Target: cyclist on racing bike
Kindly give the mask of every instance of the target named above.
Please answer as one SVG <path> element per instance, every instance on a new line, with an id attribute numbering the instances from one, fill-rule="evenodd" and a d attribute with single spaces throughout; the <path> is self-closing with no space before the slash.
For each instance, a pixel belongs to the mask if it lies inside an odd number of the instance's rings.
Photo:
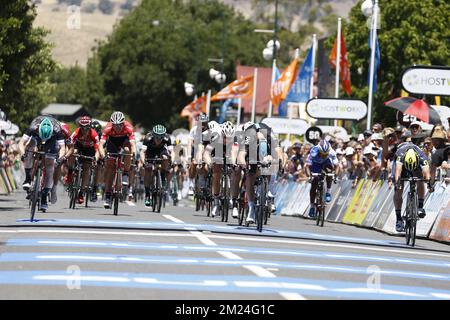
<path id="1" fill-rule="evenodd" d="M 429 180 L 430 176 L 429 161 L 421 149 L 410 141 L 408 141 L 399 145 L 395 155 L 396 160 L 392 163 L 392 172 L 394 176 L 395 187 L 394 202 L 396 217 L 396 232 L 402 232 L 404 228 L 404 223 L 401 216 L 403 189 L 403 182 L 399 180 L 403 178 L 414 177 L 422 178 Z M 425 192 L 424 181 L 417 181 L 418 205 L 418 214 L 419 218 L 424 218 L 426 215 L 424 208 L 423 210 Z M 428 189 L 431 191 L 432 187 L 429 181 L 428 185 Z"/>
<path id="2" fill-rule="evenodd" d="M 51 203 L 54 204 L 57 202 L 57 186 L 60 180 L 61 176 L 63 172 L 63 163 L 57 163 L 55 164 L 53 188 L 52 186 L 51 193 L 50 200 L 51 198 Z M 60 148 L 64 149 L 64 153 L 68 153 L 67 152 L 70 148 L 72 143 L 70 138 L 71 134 L 70 129 L 67 123 L 61 122 L 60 123 L 65 140 L 65 145 Z"/>
<path id="3" fill-rule="evenodd" d="M 257 176 L 261 175 L 261 170 L 258 170 L 257 160 L 269 164 L 272 175 L 278 171 L 279 167 L 279 161 L 282 151 L 274 134 L 270 127 L 263 123 L 256 124 L 252 122 L 248 122 L 244 124 L 242 137 L 237 137 L 237 141 L 239 145 L 238 164 L 245 166 L 249 165 L 249 169 L 245 180 L 248 199 L 249 213 L 246 222 L 251 223 L 255 223 L 255 197 L 254 186 Z"/>
<path id="4" fill-rule="evenodd" d="M 338 164 L 338 161 L 335 152 L 332 148 L 328 141 L 322 139 L 317 145 L 310 149 L 310 153 L 307 159 L 305 168 L 307 173 L 307 175 L 311 177 L 311 173 L 319 174 L 326 170 L 327 173 L 331 173 L 334 171 L 334 167 Z M 316 205 L 315 203 L 317 187 L 319 182 L 319 177 L 312 177 L 311 183 L 310 196 L 310 206 L 309 217 L 314 218 L 316 217 Z M 331 176 L 326 176 L 326 183 L 327 187 L 325 195 L 325 200 L 327 203 L 331 202 L 332 198 L 330 193 L 332 181 L 333 180 Z"/>
<path id="5" fill-rule="evenodd" d="M 197 175 L 197 154 L 202 143 L 202 134 L 208 130 L 208 116 L 201 113 L 197 118 L 197 124 L 190 130 L 189 137 L 187 145 L 187 149 L 190 157 L 190 162 L 188 170 L 188 173 L 190 181 L 190 190 L 194 191 L 194 182 Z"/>
<path id="6" fill-rule="evenodd" d="M 123 150 L 127 155 L 124 156 L 124 167 L 122 184 L 127 187 L 129 180 L 128 173 L 130 169 L 132 155 L 136 155 L 136 146 L 133 127 L 129 122 L 125 120 L 125 115 L 121 112 L 114 112 L 104 130 L 100 141 L 99 150 L 101 158 L 106 158 L 106 152 L 118 154 Z M 115 156 L 110 156 L 107 160 L 105 168 L 104 181 L 105 179 L 105 201 L 104 205 L 105 209 L 109 209 L 111 207 L 112 197 L 112 185 L 116 169 L 115 166 Z"/>
<path id="7" fill-rule="evenodd" d="M 65 152 L 64 145 L 64 134 L 60 124 L 57 120 L 50 116 L 39 116 L 33 120 L 23 136 L 19 144 L 19 148 L 24 159 L 26 176 L 23 184 L 23 188 L 28 191 L 31 186 L 33 159 L 32 151 L 34 151 L 39 146 L 41 151 L 45 152 L 45 159 L 44 163 L 45 167 L 45 175 L 43 183 L 44 184 L 42 192 L 41 203 L 40 209 L 45 212 L 48 208 L 47 199 L 49 193 L 53 186 L 54 179 L 55 159 L 57 158 L 62 158 Z"/>
<path id="8" fill-rule="evenodd" d="M 103 172 L 104 170 L 103 165 L 97 165 L 94 170 L 94 181 L 92 197 L 91 201 L 96 203 L 97 199 L 97 194 L 100 181 L 103 176 Z M 102 126 L 98 120 L 93 120 L 91 124 L 92 129 L 94 129 L 100 140 L 100 138 L 102 134 Z"/>
<path id="9" fill-rule="evenodd" d="M 223 163 L 225 157 L 226 164 L 235 164 L 237 155 L 237 145 L 235 145 L 234 137 L 235 129 L 234 125 L 229 121 L 228 121 L 219 126 L 212 126 L 212 135 L 210 138 L 211 142 L 205 149 L 205 161 L 208 165 L 212 165 L 212 192 L 214 199 L 214 205 L 211 214 L 213 218 L 216 215 L 220 207 L 220 181 L 222 173 Z M 233 217 L 237 219 L 237 210 L 233 210 Z"/>
<path id="10" fill-rule="evenodd" d="M 94 157 L 97 162 L 99 158 L 99 139 L 97 133 L 91 126 L 92 121 L 89 116 L 83 116 L 78 121 L 78 127 L 71 136 L 72 146 L 65 156 L 68 159 L 69 167 L 74 167 L 75 158 L 70 156 L 73 154 L 78 154 L 89 157 Z M 84 198 L 83 196 L 84 192 L 88 186 L 89 180 L 89 175 L 90 167 L 94 164 L 90 161 L 83 160 L 83 172 L 81 188 L 78 197 L 78 203 L 80 204 L 84 203 Z M 96 191 L 94 185 L 91 198 L 96 202 Z"/>
<path id="11" fill-rule="evenodd" d="M 146 159 L 152 159 L 159 158 L 163 159 L 161 166 L 161 182 L 163 189 L 165 189 L 168 172 L 170 168 L 170 163 L 171 155 L 167 147 L 171 145 L 171 138 L 166 132 L 166 128 L 162 125 L 159 124 L 154 126 L 151 132 L 146 135 L 141 149 L 140 158 L 141 163 L 145 168 L 144 184 L 145 190 L 145 207 L 152 207 L 151 194 L 154 190 L 150 189 L 154 186 L 154 165 L 150 163 L 146 165 Z"/>

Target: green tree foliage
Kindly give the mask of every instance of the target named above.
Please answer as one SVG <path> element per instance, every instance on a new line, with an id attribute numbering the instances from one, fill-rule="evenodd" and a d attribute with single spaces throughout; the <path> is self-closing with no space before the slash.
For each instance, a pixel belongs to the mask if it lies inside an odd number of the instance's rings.
<path id="1" fill-rule="evenodd" d="M 374 101 L 374 120 L 391 125 L 395 123 L 395 111 L 382 105 L 388 100 L 400 96 L 401 90 L 401 74 L 408 67 L 415 64 L 450 66 L 450 3 L 445 0 L 392 0 L 380 2 L 381 24 L 378 32 L 381 57 L 380 67 L 378 71 L 378 86 Z M 367 78 L 368 80 L 370 52 L 368 45 L 368 38 L 369 30 L 366 23 L 366 18 L 360 10 L 361 0 L 350 12 L 348 25 L 345 29 L 345 37 L 351 69 L 352 83 L 355 96 L 367 102 L 368 91 Z M 434 97 L 428 97 L 428 103 L 434 103 Z M 446 98 L 443 102 L 448 105 L 450 99 Z"/>
<path id="2" fill-rule="evenodd" d="M 77 66 L 74 66 L 69 68 L 58 68 L 50 77 L 50 81 L 56 84 L 54 92 L 55 96 L 57 102 L 61 103 L 65 103 L 74 104 L 80 103 L 85 106 L 87 102 L 87 94 L 88 92 L 86 82 L 86 75 L 85 70 Z"/>
<path id="3" fill-rule="evenodd" d="M 0 106 L 7 114 L 9 118 L 23 129 L 39 112 L 45 105 L 53 101 L 52 88 L 47 76 L 56 66 L 51 58 L 50 45 L 43 40 L 47 32 L 40 28 L 33 28 L 32 24 L 36 14 L 35 6 L 24 0 L 2 2 L 0 13 Z"/>
<path id="4" fill-rule="evenodd" d="M 88 67 L 88 83 L 92 75 L 101 76 L 100 86 L 104 89 L 104 97 L 97 96 L 91 99 L 90 106 L 97 111 L 105 108 L 122 110 L 131 116 L 133 120 L 148 127 L 159 122 L 173 126 L 179 121 L 175 119 L 183 107 L 192 100 L 184 93 L 184 81 L 196 83 L 197 94 L 205 92 L 212 87 L 219 91 L 219 86 L 209 78 L 208 70 L 212 67 L 221 70 L 220 63 L 212 64 L 207 58 L 219 58 L 224 47 L 224 70 L 229 80 L 235 78 L 235 65 L 237 61 L 245 65 L 259 65 L 263 64 L 262 51 L 266 43 L 253 32 L 255 25 L 236 13 L 233 9 L 216 1 L 194 0 L 188 2 L 179 0 L 171 1 L 151 1 L 145 0 L 118 24 L 106 42 L 99 45 L 94 55 L 95 63 L 90 60 Z M 98 85 L 93 80 L 91 86 Z"/>

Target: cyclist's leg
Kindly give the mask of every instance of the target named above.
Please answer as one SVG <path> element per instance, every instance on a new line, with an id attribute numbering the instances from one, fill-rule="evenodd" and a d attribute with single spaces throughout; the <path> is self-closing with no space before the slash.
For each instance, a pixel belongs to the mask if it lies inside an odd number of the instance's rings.
<path id="1" fill-rule="evenodd" d="M 231 184 L 230 188 L 231 193 L 231 197 L 233 201 L 232 217 L 238 217 L 239 214 L 238 209 L 239 186 L 241 179 L 242 171 L 240 166 L 237 167 L 233 168 L 232 172 L 231 173 Z"/>
<path id="2" fill-rule="evenodd" d="M 221 171 L 222 165 L 213 163 L 212 168 L 212 192 L 214 199 L 214 206 L 212 210 L 212 214 L 213 218 L 219 211 L 220 207 L 220 187 L 221 187 L 220 183 L 222 171 L 222 169 Z"/>
<path id="3" fill-rule="evenodd" d="M 55 157 L 56 159 L 55 153 L 49 153 L 51 154 L 46 154 L 44 161 L 45 169 L 45 174 L 43 183 L 43 187 L 41 195 L 42 195 L 41 200 L 41 209 L 46 210 L 47 210 L 48 206 L 47 201 L 48 195 L 51 190 L 53 186 L 53 178 L 55 166 Z"/>
<path id="4" fill-rule="evenodd" d="M 326 178 L 326 191 L 325 196 L 326 202 L 331 202 L 331 189 L 333 178 L 334 177 L 328 176 Z M 330 159 L 328 159 L 328 160 L 324 165 L 323 170 L 328 173 L 332 173 L 334 171 L 334 167 Z"/>
<path id="5" fill-rule="evenodd" d="M 246 184 L 246 188 L 248 199 L 249 213 L 247 218 L 247 222 L 254 222 L 255 220 L 255 200 L 254 185 L 256 178 L 257 165 L 253 164 L 255 165 L 250 165 L 250 168 L 247 174 L 245 184 Z"/>
<path id="6" fill-rule="evenodd" d="M 25 148 L 24 160 L 25 176 L 25 180 L 23 184 L 23 188 L 27 190 L 30 188 L 32 177 L 33 156 L 32 152 L 35 148 L 37 144 L 37 142 L 35 138 L 30 138 L 30 139 Z"/>
<path id="7" fill-rule="evenodd" d="M 154 168 L 152 164 L 149 164 L 145 165 L 144 181 L 145 199 L 145 204 L 146 206 L 150 206 L 152 205 L 151 200 L 151 194 L 153 186 L 153 172 Z"/>
<path id="8" fill-rule="evenodd" d="M 425 191 L 425 183 L 422 181 L 418 181 L 420 182 L 417 182 L 418 205 L 418 214 L 420 218 L 424 218 L 426 215 L 425 210 L 423 207 L 424 203 Z M 422 170 L 418 170 L 415 174 L 417 177 L 422 179 L 423 177 L 423 175 Z"/>
<path id="9" fill-rule="evenodd" d="M 114 157 L 108 157 L 105 161 L 104 179 L 105 197 L 105 207 L 107 207 L 111 204 L 112 196 L 112 189 L 113 181 L 115 176 L 116 166 L 115 164 L 116 160 Z M 117 153 L 120 151 L 120 147 L 114 144 L 107 140 L 106 149 L 108 153 Z"/>

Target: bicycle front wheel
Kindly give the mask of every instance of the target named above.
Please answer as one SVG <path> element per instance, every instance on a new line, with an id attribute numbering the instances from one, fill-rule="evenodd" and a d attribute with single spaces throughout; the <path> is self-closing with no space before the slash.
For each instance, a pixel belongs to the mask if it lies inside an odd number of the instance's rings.
<path id="1" fill-rule="evenodd" d="M 119 195 L 116 194 L 114 197 L 113 210 L 114 215 L 116 216 L 118 215 L 119 199 Z"/>
<path id="2" fill-rule="evenodd" d="M 37 205 L 40 199 L 38 198 L 40 197 L 39 192 L 40 194 L 39 190 L 41 183 L 41 170 L 42 169 L 38 168 L 33 187 L 33 191 L 31 208 L 30 215 L 30 221 L 33 223 Z"/>

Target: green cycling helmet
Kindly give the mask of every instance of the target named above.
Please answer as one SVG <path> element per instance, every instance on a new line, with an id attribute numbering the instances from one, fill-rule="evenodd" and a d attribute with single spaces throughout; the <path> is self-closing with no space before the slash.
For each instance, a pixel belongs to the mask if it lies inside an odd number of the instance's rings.
<path id="1" fill-rule="evenodd" d="M 44 141 L 45 141 L 51 138 L 53 134 L 53 125 L 50 119 L 46 117 L 46 118 L 43 119 L 39 126 L 39 137 Z"/>
<path id="2" fill-rule="evenodd" d="M 152 132 L 155 136 L 161 137 L 165 135 L 166 131 L 166 130 L 165 126 L 161 125 L 158 124 L 153 127 Z"/>

